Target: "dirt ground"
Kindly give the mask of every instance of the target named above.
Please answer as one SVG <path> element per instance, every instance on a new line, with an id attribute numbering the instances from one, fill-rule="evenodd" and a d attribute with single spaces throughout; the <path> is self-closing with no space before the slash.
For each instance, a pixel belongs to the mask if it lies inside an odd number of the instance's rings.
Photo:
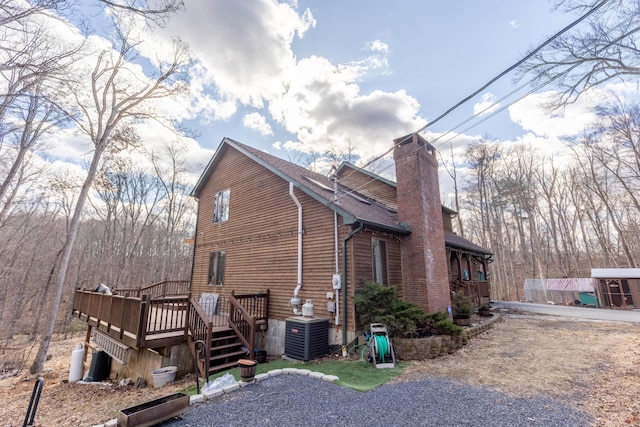
<path id="1" fill-rule="evenodd" d="M 546 316 L 532 316 L 520 314 L 504 314 L 504 321 L 498 323 L 489 331 L 475 338 L 464 348 L 454 354 L 437 359 L 412 364 L 396 381 L 405 381 L 423 377 L 440 376 L 475 385 L 487 385 L 505 393 L 521 396 L 548 395 L 562 400 L 592 415 L 595 421 L 593 426 L 603 427 L 640 424 L 640 402 L 637 398 L 640 394 L 640 325 L 594 321 L 578 321 Z M 44 376 L 45 385 L 36 415 L 36 426 L 92 426 L 116 417 L 120 409 L 139 404 L 179 390 L 194 383 L 194 378 L 186 378 L 158 389 L 149 386 L 142 388 L 112 384 L 69 384 L 62 381 L 68 378 L 70 354 L 81 338 L 52 342 Z M 0 379 L 0 427 L 22 425 L 34 383 L 35 377 L 22 376 Z M 23 351 L 25 343 L 16 340 L 12 348 L 16 351 Z M 12 356 L 8 353 L 0 356 L 5 359 Z"/>

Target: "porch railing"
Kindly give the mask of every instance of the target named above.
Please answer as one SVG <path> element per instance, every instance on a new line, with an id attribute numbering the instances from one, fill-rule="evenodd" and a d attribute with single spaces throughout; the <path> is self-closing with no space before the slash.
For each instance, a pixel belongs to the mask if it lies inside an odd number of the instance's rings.
<path id="1" fill-rule="evenodd" d="M 182 296 L 189 295 L 190 289 L 190 282 L 187 280 L 167 280 L 150 285 L 138 288 L 122 288 L 114 289 L 118 294 L 123 296 L 140 298 L 142 294 L 147 294 L 152 298 L 159 298 L 171 296 Z"/>
<path id="2" fill-rule="evenodd" d="M 470 296 L 476 305 L 481 305 L 490 302 L 490 281 L 468 281 L 454 280 L 452 284 L 452 290 L 457 291 L 455 292 L 463 291 L 465 295 Z"/>
<path id="3" fill-rule="evenodd" d="M 250 357 L 254 357 L 255 343 L 257 328 L 262 325 L 265 325 L 268 320 L 269 292 L 267 289 L 266 293 L 239 295 L 235 295 L 232 290 L 229 300 L 230 308 L 229 319 L 229 323 L 247 349 Z"/>
<path id="4" fill-rule="evenodd" d="M 138 349 L 147 347 L 147 336 L 182 331 L 186 340 L 188 333 L 188 312 L 186 308 L 190 297 L 175 297 L 151 299 L 148 294 L 143 294 L 141 298 L 129 297 L 118 295 L 108 295 L 89 291 L 77 290 L 74 298 L 73 313 L 76 317 L 86 321 L 89 325 L 131 347 Z"/>

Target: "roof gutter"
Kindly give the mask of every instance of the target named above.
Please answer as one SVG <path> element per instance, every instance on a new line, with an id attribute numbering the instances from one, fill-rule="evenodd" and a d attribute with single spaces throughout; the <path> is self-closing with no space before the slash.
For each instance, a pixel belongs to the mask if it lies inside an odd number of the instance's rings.
<path id="1" fill-rule="evenodd" d="M 343 261 L 342 268 L 342 302 L 343 316 L 342 320 L 343 332 L 343 341 L 342 343 L 343 347 L 347 345 L 347 277 L 347 242 L 364 228 L 363 223 L 359 223 L 357 228 L 353 230 L 343 239 L 342 246 L 343 251 L 342 252 Z"/>

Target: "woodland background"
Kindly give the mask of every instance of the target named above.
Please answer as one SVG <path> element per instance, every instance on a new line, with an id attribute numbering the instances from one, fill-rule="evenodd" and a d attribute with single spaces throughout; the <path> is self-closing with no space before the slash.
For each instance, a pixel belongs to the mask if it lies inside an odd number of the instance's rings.
<path id="1" fill-rule="evenodd" d="M 135 58 L 136 36 L 127 31 L 126 21 L 132 17 L 149 26 L 159 25 L 184 6 L 182 1 L 116 3 L 96 0 L 112 10 L 114 49 L 88 51 L 84 44 L 57 45 L 37 21 L 48 9 L 62 13 L 70 2 L 51 0 L 24 2 L 0 0 L 0 85 L 0 351 L 16 333 L 43 338 L 34 372 L 41 367 L 52 332 L 62 332 L 68 323 L 73 290 L 105 284 L 113 288 L 143 286 L 166 279 L 189 279 L 192 248 L 189 241 L 195 228 L 196 202 L 189 194 L 194 184 L 181 138 L 185 131 L 158 111 L 158 104 L 174 97 L 188 96 L 188 48 L 176 41 L 171 52 L 151 66 L 155 72 L 139 77 L 135 86 L 121 76 L 141 72 L 129 62 Z M 444 195 L 443 202 L 459 212 L 456 232 L 494 252 L 494 262 L 490 265 L 493 299 L 521 300 L 525 278 L 589 277 L 592 267 L 637 267 L 640 260 L 640 99 L 636 96 L 603 98 L 582 136 L 564 140 L 563 156 L 550 155 L 545 148 L 521 142 L 505 144 L 488 136 L 470 145 L 463 157 L 447 158 L 447 147 L 436 144 L 454 186 L 453 196 Z M 637 85 L 640 60 L 636 35 L 640 28 L 640 5 L 633 1 L 609 0 L 601 2 L 560 1 L 556 4 L 589 11 L 606 3 L 607 12 L 593 17 L 588 31 L 563 35 L 522 64 L 521 73 L 541 82 L 554 78 L 558 96 L 550 102 L 549 109 L 559 111 L 590 89 L 611 82 Z M 73 126 L 90 155 L 80 174 L 53 173 L 42 160 L 43 144 L 54 144 L 56 131 Z M 176 141 L 149 150 L 140 130 L 147 121 L 163 121 Z M 346 147 L 319 155 L 335 163 L 345 160 L 357 162 Z M 312 166 L 317 158 L 297 161 Z"/>

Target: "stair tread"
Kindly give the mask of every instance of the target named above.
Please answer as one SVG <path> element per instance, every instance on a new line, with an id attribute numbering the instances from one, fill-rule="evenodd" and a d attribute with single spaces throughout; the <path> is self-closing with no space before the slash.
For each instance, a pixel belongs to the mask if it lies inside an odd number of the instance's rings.
<path id="1" fill-rule="evenodd" d="M 236 334 L 232 335 L 223 337 L 212 338 L 212 343 L 219 342 L 217 341 L 232 340 L 239 340 Z"/>
<path id="2" fill-rule="evenodd" d="M 242 350 L 238 350 L 238 351 L 226 353 L 219 355 L 211 356 L 208 360 L 213 361 L 230 357 L 245 355 L 246 355 L 246 352 Z"/>
<path id="3" fill-rule="evenodd" d="M 223 331 L 213 334 L 212 339 L 223 339 L 231 337 L 236 337 L 237 335 L 234 330 L 228 329 L 230 330 Z"/>
<path id="4" fill-rule="evenodd" d="M 232 343 L 228 344 L 213 346 L 212 347 L 211 351 L 222 350 L 237 347 L 241 347 L 243 344 L 240 342 L 235 342 L 237 343 Z"/>

